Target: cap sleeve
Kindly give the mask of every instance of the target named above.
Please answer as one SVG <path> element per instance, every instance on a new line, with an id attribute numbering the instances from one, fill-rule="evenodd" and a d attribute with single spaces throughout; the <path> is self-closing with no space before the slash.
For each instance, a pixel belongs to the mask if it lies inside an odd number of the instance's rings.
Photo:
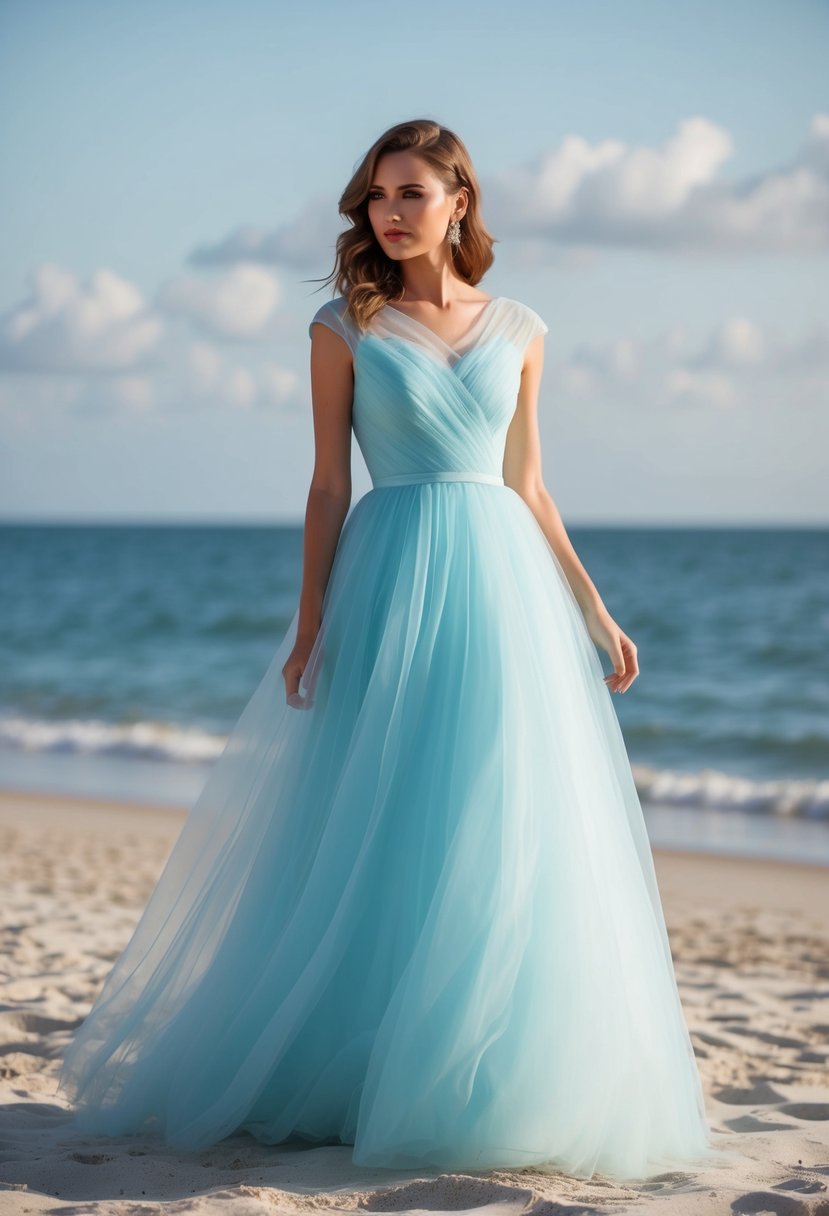
<path id="1" fill-rule="evenodd" d="M 545 334 L 549 332 L 549 328 L 540 315 L 531 308 L 525 305 L 523 309 L 523 319 L 521 337 L 521 345 L 524 349 L 531 340 L 539 334 Z"/>
<path id="2" fill-rule="evenodd" d="M 513 344 L 522 355 L 530 341 L 539 334 L 547 334 L 548 326 L 537 312 L 521 301 L 504 298 L 502 308 L 500 325 L 502 335 Z"/>
<path id="3" fill-rule="evenodd" d="M 344 310 L 347 302 L 344 297 L 338 297 L 323 304 L 314 315 L 308 327 L 309 337 L 313 337 L 313 327 L 315 323 L 323 324 L 337 334 L 345 341 L 353 355 L 356 346 L 355 333 L 355 327 L 347 321 L 344 315 Z"/>

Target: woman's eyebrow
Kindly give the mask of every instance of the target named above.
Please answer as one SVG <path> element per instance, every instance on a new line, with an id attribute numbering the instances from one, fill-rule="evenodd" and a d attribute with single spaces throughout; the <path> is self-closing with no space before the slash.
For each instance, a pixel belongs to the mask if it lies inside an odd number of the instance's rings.
<path id="1" fill-rule="evenodd" d="M 418 183 L 410 183 L 408 184 L 399 186 L 397 189 L 402 190 L 410 188 L 416 188 L 425 189 L 425 187 Z M 372 185 L 369 189 L 382 190 L 383 187 L 376 185 Z"/>

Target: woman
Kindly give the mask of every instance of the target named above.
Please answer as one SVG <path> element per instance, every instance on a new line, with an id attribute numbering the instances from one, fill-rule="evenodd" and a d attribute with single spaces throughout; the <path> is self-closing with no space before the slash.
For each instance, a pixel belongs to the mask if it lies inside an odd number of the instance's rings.
<path id="1" fill-rule="evenodd" d="M 626 692 L 638 675 L 636 646 L 612 618 L 576 554 L 542 480 L 536 410 L 546 325 L 530 307 L 476 287 L 493 259 L 469 154 L 451 130 L 416 120 L 390 129 L 367 153 L 339 203 L 352 225 L 337 241 L 337 295 L 311 321 L 311 370 L 316 457 L 306 516 L 303 579 L 298 611 L 190 815 L 135 931 L 66 1055 L 60 1082 L 77 1103 L 77 1126 L 107 1135 L 154 1131 L 179 1148 L 202 1148 L 243 1129 L 264 1142 L 351 1143 L 355 1164 L 469 1170 L 529 1166 L 628 1178 L 721 1156 L 710 1144 L 700 1082 L 679 999 L 646 830 L 609 691 Z M 351 510 L 350 435 L 354 429 L 374 486 Z M 604 678 L 596 646 L 608 652 L 614 671 Z"/>

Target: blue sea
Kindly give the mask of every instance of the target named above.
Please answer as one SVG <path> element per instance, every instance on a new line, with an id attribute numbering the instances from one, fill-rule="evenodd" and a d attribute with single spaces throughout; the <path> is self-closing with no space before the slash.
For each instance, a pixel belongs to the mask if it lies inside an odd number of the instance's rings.
<path id="1" fill-rule="evenodd" d="M 0 526 L 0 787 L 184 806 L 192 805 L 232 726 L 261 678 L 296 609 L 301 579 L 301 526 L 75 525 L 20 524 Z M 610 611 L 637 644 L 641 673 L 627 694 L 613 697 L 654 845 L 829 862 L 829 529 L 570 527 L 569 535 Z"/>

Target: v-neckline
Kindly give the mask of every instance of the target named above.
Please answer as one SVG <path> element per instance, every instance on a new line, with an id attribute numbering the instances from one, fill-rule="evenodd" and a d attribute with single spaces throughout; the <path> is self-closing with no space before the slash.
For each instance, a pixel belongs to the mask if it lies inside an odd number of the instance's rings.
<path id="1" fill-rule="evenodd" d="M 419 328 L 426 331 L 435 341 L 459 359 L 463 356 L 465 346 L 478 327 L 489 314 L 493 306 L 504 297 L 496 296 L 487 300 L 471 325 L 454 346 L 445 341 L 434 329 L 418 319 L 388 303 L 383 306 L 383 308 L 395 313 Z"/>

